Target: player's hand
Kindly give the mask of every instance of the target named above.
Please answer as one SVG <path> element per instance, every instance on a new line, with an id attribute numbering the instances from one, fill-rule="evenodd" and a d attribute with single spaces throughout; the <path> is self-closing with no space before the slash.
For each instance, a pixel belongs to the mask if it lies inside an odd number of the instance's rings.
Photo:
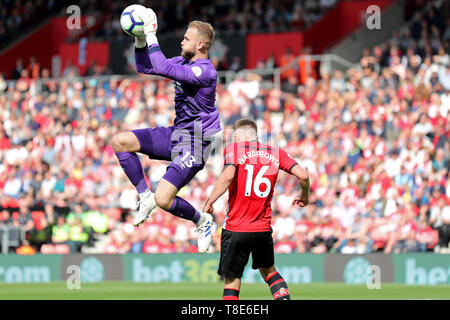
<path id="1" fill-rule="evenodd" d="M 153 44 L 157 44 L 158 42 L 157 37 L 156 39 L 156 34 L 158 26 L 156 14 L 151 8 L 146 8 L 146 9 L 139 12 L 138 13 L 139 17 L 141 18 L 144 23 L 144 31 L 146 39 L 146 41 L 149 46 Z"/>
<path id="2" fill-rule="evenodd" d="M 214 213 L 214 209 L 210 203 L 207 203 L 204 208 L 203 211 L 204 212 L 208 212 L 206 213 L 212 214 Z"/>
<path id="3" fill-rule="evenodd" d="M 309 202 L 308 196 L 303 196 L 305 195 L 301 194 L 297 196 L 293 199 L 292 205 L 297 205 L 301 207 L 305 207 Z"/>
<path id="4" fill-rule="evenodd" d="M 150 8 L 146 8 L 146 9 L 141 15 L 142 20 L 143 18 L 144 26 L 144 32 L 146 35 L 149 34 L 156 34 L 158 26 L 157 17 L 155 12 Z"/>

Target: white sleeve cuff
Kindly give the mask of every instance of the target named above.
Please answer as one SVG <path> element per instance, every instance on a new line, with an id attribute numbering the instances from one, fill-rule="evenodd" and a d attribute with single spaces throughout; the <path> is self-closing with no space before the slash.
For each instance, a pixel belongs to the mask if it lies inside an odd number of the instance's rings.
<path id="1" fill-rule="evenodd" d="M 151 34 L 146 34 L 146 42 L 148 46 L 150 46 L 154 44 L 158 44 L 158 40 L 155 33 L 149 33 Z"/>

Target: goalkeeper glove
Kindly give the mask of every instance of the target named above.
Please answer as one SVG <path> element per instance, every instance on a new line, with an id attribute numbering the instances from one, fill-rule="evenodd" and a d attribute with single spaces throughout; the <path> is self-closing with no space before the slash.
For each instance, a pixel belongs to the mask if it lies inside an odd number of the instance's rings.
<path id="1" fill-rule="evenodd" d="M 140 17 L 144 23 L 144 27 L 145 39 L 148 46 L 150 46 L 153 44 L 158 44 L 158 41 L 156 35 L 158 25 L 157 22 L 157 18 L 155 12 L 150 8 L 146 8 L 146 9 L 141 11 L 138 13 Z M 139 44 L 142 44 L 141 40 Z"/>
<path id="2" fill-rule="evenodd" d="M 147 45 L 145 36 L 140 36 L 142 37 L 135 36 L 135 47 L 138 48 L 143 48 Z"/>

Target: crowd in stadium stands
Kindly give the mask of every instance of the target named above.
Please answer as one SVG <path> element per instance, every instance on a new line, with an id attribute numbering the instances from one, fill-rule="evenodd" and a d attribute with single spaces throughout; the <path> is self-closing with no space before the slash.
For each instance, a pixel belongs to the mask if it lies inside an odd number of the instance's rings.
<path id="1" fill-rule="evenodd" d="M 125 1 L 89 0 L 60 0 L 56 1 L 5 0 L 0 3 L 0 43 L 14 38 L 24 28 L 53 13 L 67 14 L 66 10 L 69 5 L 78 5 L 83 15 L 96 15 L 98 21 L 102 23 L 102 28 L 93 28 L 89 35 L 108 39 L 126 37 L 120 27 L 118 18 L 126 6 L 137 3 L 152 7 L 158 15 L 159 29 L 160 33 L 180 32 L 184 31 L 188 22 L 195 19 L 212 22 L 218 33 L 227 33 L 231 34 L 251 32 L 274 31 L 297 29 L 310 26 L 321 18 L 325 12 L 336 4 L 337 0 L 287 0 L 283 1 L 267 0 L 248 0 L 244 1 L 226 0 L 206 1 L 202 0 L 182 1 L 173 1 L 161 0 L 143 1 L 129 0 Z"/>
<path id="2" fill-rule="evenodd" d="M 162 34 L 166 32 L 184 32 L 189 21 L 195 20 L 210 21 L 219 34 L 244 34 L 250 32 L 282 31 L 306 28 L 322 18 L 325 12 L 337 4 L 337 0 L 287 0 L 283 1 L 267 0 L 253 0 L 237 1 L 233 0 L 215 1 L 153 1 L 149 4 L 158 16 L 158 29 Z M 126 5 L 108 1 L 99 1 L 103 6 L 102 11 L 106 13 L 104 26 L 94 34 L 98 37 L 124 37 L 117 18 Z M 131 4 L 136 1 L 127 1 Z"/>
<path id="3" fill-rule="evenodd" d="M 10 40 L 16 39 L 18 33 L 22 32 L 26 27 L 31 26 L 37 22 L 38 20 L 51 13 L 58 7 L 57 1 L 31 0 L 2 0 L 0 3 L 0 44 Z M 61 5 L 62 1 L 58 4 Z"/>
<path id="4" fill-rule="evenodd" d="M 262 142 L 277 143 L 307 168 L 312 180 L 310 204 L 306 208 L 292 207 L 291 202 L 298 189 L 296 180 L 285 172 L 280 173 L 273 200 L 273 232 L 276 252 L 351 253 L 385 252 L 392 253 L 430 251 L 437 247 L 448 247 L 450 240 L 450 59 L 449 55 L 450 23 L 448 6 L 436 12 L 429 8 L 416 15 L 412 23 L 381 45 L 365 50 L 359 64 L 355 68 L 331 73 L 322 68 L 318 74 L 303 74 L 301 69 L 288 70 L 281 90 L 260 88 L 261 78 L 253 74 L 235 80 L 227 86 L 218 84 L 216 101 L 226 138 L 233 122 L 241 117 L 257 118 Z M 134 228 L 131 221 L 138 195 L 118 164 L 109 140 L 117 132 L 138 128 L 171 125 L 174 115 L 173 102 L 174 88 L 170 81 L 145 77 L 100 82 L 96 79 L 56 81 L 44 76 L 41 82 L 34 81 L 27 75 L 13 84 L 0 78 L 0 225 L 23 226 L 27 238 L 19 253 L 65 253 L 79 251 L 82 247 L 106 253 L 144 252 L 149 253 L 196 252 L 196 235 L 194 225 L 161 210 L 141 227 Z M 203 170 L 179 194 L 200 209 L 222 169 L 222 154 L 219 146 Z M 154 189 L 164 173 L 167 163 L 141 157 L 148 184 Z M 220 249 L 219 233 L 226 211 L 226 196 L 215 204 L 214 252 Z"/>

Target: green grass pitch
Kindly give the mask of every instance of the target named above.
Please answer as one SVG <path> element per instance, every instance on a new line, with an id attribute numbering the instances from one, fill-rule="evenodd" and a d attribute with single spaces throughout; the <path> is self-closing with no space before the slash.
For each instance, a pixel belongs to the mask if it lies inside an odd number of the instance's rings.
<path id="1" fill-rule="evenodd" d="M 223 287 L 221 283 L 143 283 L 121 282 L 82 283 L 80 290 L 71 290 L 67 288 L 65 282 L 52 282 L 54 283 L 31 284 L 0 284 L 0 300 L 15 299 L 51 300 L 58 299 L 112 300 L 116 299 L 125 300 L 131 299 L 136 300 L 142 299 L 151 300 L 221 300 Z M 336 299 L 347 300 L 385 299 L 390 300 L 415 299 L 450 299 L 450 285 L 424 286 L 412 286 L 389 283 L 382 283 L 380 289 L 369 290 L 365 285 L 348 285 L 341 283 L 316 283 L 312 284 L 293 284 L 289 285 L 292 299 L 299 300 L 332 300 Z M 247 284 L 243 283 L 241 289 L 240 300 L 268 300 L 272 298 L 266 284 Z"/>

